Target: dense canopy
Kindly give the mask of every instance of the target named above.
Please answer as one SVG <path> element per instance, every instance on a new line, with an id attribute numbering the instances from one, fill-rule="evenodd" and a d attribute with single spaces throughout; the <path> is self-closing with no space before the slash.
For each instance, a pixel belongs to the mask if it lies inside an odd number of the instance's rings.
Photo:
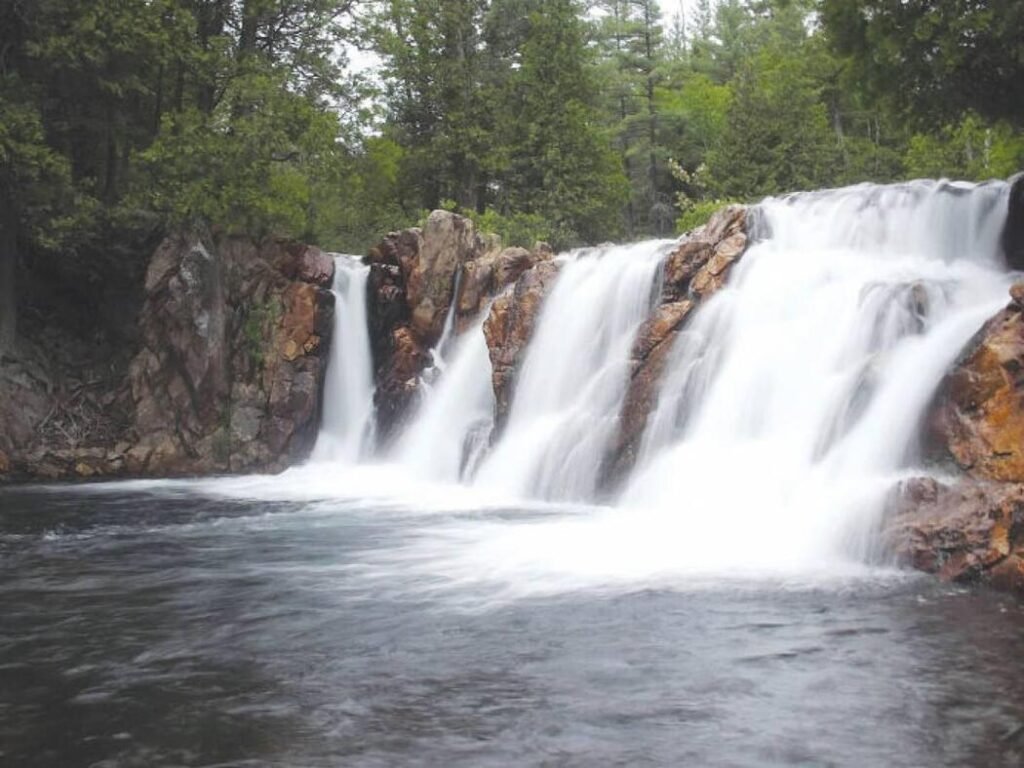
<path id="1" fill-rule="evenodd" d="M 432 207 L 458 208 L 517 244 L 548 238 L 556 246 L 668 233 L 696 222 L 722 200 L 752 198 L 799 188 L 943 175 L 976 179 L 1013 174 L 1024 160 L 1024 6 L 1013 0 L 696 0 L 669 22 L 655 0 L 164 0 L 0 0 L 0 283 L 10 292 L 18 269 L 48 269 L 86 277 L 109 268 L 168 226 L 199 221 L 229 230 L 301 236 L 332 248 L 361 252 L 383 232 L 418 221 Z M 9 337 L 12 319 L 0 322 Z"/>

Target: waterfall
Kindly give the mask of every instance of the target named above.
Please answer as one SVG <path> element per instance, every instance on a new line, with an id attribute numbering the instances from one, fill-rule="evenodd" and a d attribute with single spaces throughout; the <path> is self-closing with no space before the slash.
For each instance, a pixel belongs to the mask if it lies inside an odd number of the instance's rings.
<path id="1" fill-rule="evenodd" d="M 979 186 L 919 182 L 892 187 L 866 186 L 766 200 L 757 209 L 759 237 L 731 273 L 727 288 L 711 299 L 677 340 L 658 406 L 649 420 L 638 467 L 620 503 L 670 517 L 678 556 L 700 558 L 709 550 L 748 562 L 800 562 L 829 552 L 867 557 L 872 525 L 896 473 L 913 465 L 921 417 L 945 371 L 981 324 L 1005 304 L 1011 280 L 1000 263 L 998 241 L 1005 216 L 1007 187 L 996 183 Z"/>
<path id="2" fill-rule="evenodd" d="M 869 185 L 768 199 L 750 210 L 751 243 L 721 289 L 695 311 L 675 339 L 633 468 L 613 504 L 584 521 L 514 528 L 508 541 L 491 541 L 514 565 L 514 552 L 532 552 L 531 567 L 548 560 L 572 571 L 631 573 L 737 564 L 758 569 L 867 558 L 886 492 L 920 463 L 916 438 L 936 387 L 967 341 L 1004 304 L 1013 277 L 1003 265 L 998 241 L 1006 218 L 1008 185 L 915 182 L 890 186 Z M 560 256 L 561 270 L 541 308 L 518 370 L 507 420 L 494 435 L 490 359 L 481 328 L 486 311 L 460 336 L 446 320 L 445 346 L 433 351 L 434 371 L 422 381 L 423 398 L 386 459 L 403 475 L 431 482 L 460 483 L 491 498 L 594 502 L 601 484 L 600 473 L 616 434 L 630 374 L 632 344 L 659 298 L 661 266 L 674 243 L 658 241 L 580 250 Z M 329 369 L 324 424 L 315 458 L 365 459 L 373 399 L 364 300 L 366 269 L 344 257 L 338 260 L 336 342 Z"/>
<path id="3" fill-rule="evenodd" d="M 481 467 L 475 481 L 478 486 L 501 490 L 513 495 L 566 500 L 587 500 L 593 497 L 602 460 L 616 429 L 629 377 L 630 353 L 637 329 L 650 312 L 660 264 L 672 245 L 669 240 L 578 251 L 567 256 L 552 293 L 546 300 L 519 375 L 508 420 L 500 439 Z"/>
<path id="4" fill-rule="evenodd" d="M 448 482 L 456 482 L 471 474 L 482 451 L 486 448 L 493 420 L 494 402 L 488 351 L 482 327 L 488 311 L 484 311 L 476 323 L 454 341 L 450 364 L 439 357 L 435 358 L 435 365 L 439 370 L 439 380 L 430 384 L 414 419 L 397 444 L 394 458 L 400 464 L 427 479 Z M 441 350 L 447 347 L 439 343 Z"/>
<path id="5" fill-rule="evenodd" d="M 366 300 L 369 269 L 355 256 L 335 255 L 335 274 L 332 289 L 335 299 L 332 349 L 325 378 L 322 424 L 313 453 L 314 461 L 336 461 L 351 463 L 365 457 L 372 448 L 374 431 L 373 412 L 373 398 L 374 388 L 372 359 L 368 329 Z"/>

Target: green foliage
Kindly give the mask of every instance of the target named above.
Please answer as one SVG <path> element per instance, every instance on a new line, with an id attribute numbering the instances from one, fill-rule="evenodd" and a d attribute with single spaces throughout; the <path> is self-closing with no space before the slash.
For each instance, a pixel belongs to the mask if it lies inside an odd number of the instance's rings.
<path id="1" fill-rule="evenodd" d="M 285 89 L 281 77 L 270 71 L 237 78 L 219 105 L 208 115 L 195 108 L 168 116 L 156 141 L 136 158 L 140 171 L 136 202 L 153 208 L 175 223 L 200 219 L 219 223 L 227 228 L 259 234 L 273 232 L 300 235 L 311 230 L 313 187 L 320 174 L 337 162 L 335 138 L 338 128 L 334 117 L 306 99 Z"/>
<path id="2" fill-rule="evenodd" d="M 252 365 L 261 369 L 265 361 L 265 351 L 267 344 L 267 339 L 279 322 L 282 310 L 278 302 L 273 300 L 269 300 L 265 302 L 247 305 L 242 325 L 242 334 L 245 351 Z"/>
<path id="3" fill-rule="evenodd" d="M 1004 122 L 990 125 L 974 114 L 967 114 L 958 124 L 947 126 L 936 134 L 916 134 L 911 137 L 905 159 L 907 174 L 918 177 L 946 177 L 979 180 L 1008 177 L 1024 166 L 1024 135 L 1016 133 Z"/>
<path id="4" fill-rule="evenodd" d="M 1024 39 L 1024 4 L 1016 0 L 987 0 L 983 3 L 953 0 L 821 0 L 822 17 L 832 43 L 856 74 L 856 78 L 875 99 L 881 100 L 920 128 L 956 119 L 972 110 L 988 120 L 1007 120 L 1018 129 L 1024 127 L 1024 56 L 1021 52 Z"/>
<path id="5" fill-rule="evenodd" d="M 827 109 L 821 101 L 812 61 L 805 57 L 765 51 L 761 53 L 736 77 L 735 94 L 719 144 L 708 156 L 708 165 L 715 180 L 714 188 L 721 193 L 735 198 L 753 198 L 775 193 L 826 186 L 834 178 L 839 159 L 836 138 L 829 126 Z"/>
<path id="6" fill-rule="evenodd" d="M 201 220 L 231 230 L 302 237 L 332 249 L 356 252 L 446 201 L 510 243 L 528 246 L 543 238 L 557 247 L 664 232 L 680 213 L 679 226 L 690 228 L 726 199 L 748 200 L 794 189 L 937 175 L 977 179 L 1009 176 L 1024 164 L 1024 4 L 1016 0 L 697 0 L 665 35 L 657 0 L 390 0 L 366 5 L 337 0 L 0 0 L 0 231 L 11 263 L 40 265 L 72 285 L 97 285 L 146 257 L 145 243 L 159 228 Z M 377 83 L 347 67 L 346 49 L 374 50 L 382 62 Z"/>
<path id="7" fill-rule="evenodd" d="M 564 233 L 560 233 L 553 229 L 552 224 L 539 214 L 517 213 L 503 215 L 489 207 L 482 215 L 472 211 L 466 212 L 473 220 L 478 231 L 497 234 L 504 246 L 518 246 L 531 249 L 537 242 L 547 242 L 559 248 L 564 246 Z"/>
<path id="8" fill-rule="evenodd" d="M 676 231 L 680 234 L 688 232 L 707 223 L 713 214 L 722 208 L 739 201 L 714 199 L 694 203 L 682 212 L 676 222 Z"/>

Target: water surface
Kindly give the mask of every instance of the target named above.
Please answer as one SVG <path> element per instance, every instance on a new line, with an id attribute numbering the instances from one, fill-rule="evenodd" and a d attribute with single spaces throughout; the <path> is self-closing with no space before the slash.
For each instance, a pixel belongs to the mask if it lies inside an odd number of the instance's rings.
<path id="1" fill-rule="evenodd" d="M 605 512 L 586 508 L 417 508 L 387 501 L 257 500 L 210 491 L 210 484 L 127 484 L 74 490 L 0 490 L 0 764 L 15 766 L 764 766 L 1018 766 L 1024 758 L 1024 612 L 1008 597 L 951 588 L 916 575 L 864 569 L 768 575 L 587 571 L 575 580 L 536 561 L 513 566 L 458 554 L 489 553 L 494 560 L 513 556 L 505 547 L 479 548 L 516 530 L 582 523 Z M 465 570 L 478 562 L 479 579 Z"/>

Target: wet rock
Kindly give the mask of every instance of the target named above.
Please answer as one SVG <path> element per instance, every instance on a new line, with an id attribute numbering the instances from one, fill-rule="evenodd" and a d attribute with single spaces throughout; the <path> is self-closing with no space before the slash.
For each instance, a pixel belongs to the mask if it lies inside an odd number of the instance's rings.
<path id="1" fill-rule="evenodd" d="M 684 298 L 702 298 L 710 295 L 719 289 L 724 283 L 728 268 L 745 252 L 748 237 L 746 231 L 747 209 L 742 206 L 728 206 L 712 216 L 707 224 L 685 235 L 678 246 L 666 259 L 664 269 L 665 297 L 667 301 L 674 301 Z"/>
<path id="2" fill-rule="evenodd" d="M 948 485 L 929 478 L 915 478 L 903 482 L 894 490 L 883 528 L 883 540 L 888 548 L 900 561 L 948 581 L 964 583 L 984 583 L 1021 593 L 1020 559 L 1024 554 L 1024 484 L 987 482 L 967 479 Z"/>
<path id="3" fill-rule="evenodd" d="M 319 286 L 333 278 L 333 262 L 317 249 L 286 241 L 233 237 L 217 240 L 194 232 L 170 237 L 157 249 L 146 277 L 147 296 L 140 318 L 142 347 L 131 364 L 130 377 L 135 416 L 133 430 L 137 440 L 131 448 L 122 451 L 124 472 L 169 475 L 275 470 L 304 457 L 313 443 L 318 423 L 319 389 L 324 376 L 334 300 L 331 292 Z M 275 421 L 273 446 L 267 423 Z"/>
<path id="4" fill-rule="evenodd" d="M 407 326 L 399 326 L 392 331 L 390 337 L 390 352 L 386 368 L 378 370 L 377 387 L 374 398 L 380 440 L 386 441 L 395 433 L 409 408 L 418 395 L 419 376 L 429 362 L 429 354 L 420 344 L 414 332 Z"/>
<path id="5" fill-rule="evenodd" d="M 440 338 L 446 314 L 452 300 L 456 272 L 466 263 L 475 259 L 487 249 L 488 242 L 476 233 L 472 221 L 447 211 L 436 210 L 430 214 L 423 229 L 421 248 L 407 277 L 406 296 L 411 316 L 411 326 L 421 344 L 428 349 Z"/>
<path id="6" fill-rule="evenodd" d="M 489 301 L 536 264 L 550 259 L 550 255 L 545 251 L 536 249 L 532 252 L 518 246 L 499 250 L 489 250 L 476 259 L 465 264 L 458 299 L 458 316 L 460 332 L 471 326 L 481 311 L 485 309 Z"/>
<path id="7" fill-rule="evenodd" d="M 521 275 L 512 288 L 496 299 L 484 324 L 484 331 L 492 367 L 492 379 L 496 400 L 495 427 L 499 430 L 507 417 L 514 390 L 515 376 L 535 327 L 537 318 L 544 300 L 554 285 L 560 266 L 557 262 L 543 261 Z"/>
<path id="8" fill-rule="evenodd" d="M 968 345 L 939 388 L 932 417 L 932 440 L 953 458 L 959 467 L 978 479 L 1024 483 L 1024 315 L 1016 295 L 1010 305 L 987 323 Z M 1016 285 L 1010 294 L 1021 294 Z"/>
<path id="9" fill-rule="evenodd" d="M 1002 236 L 1002 243 L 1007 264 L 1010 268 L 1018 270 L 1024 269 L 1024 174 L 1018 174 L 1011 181 L 1006 222 Z"/>
<path id="10" fill-rule="evenodd" d="M 368 317 L 377 389 L 375 397 L 378 439 L 387 442 L 418 394 L 419 378 L 431 359 L 429 352 L 439 341 L 449 309 L 455 304 L 456 330 L 460 332 L 470 325 L 505 280 L 511 280 L 529 266 L 529 253 L 524 257 L 520 249 L 501 249 L 496 238 L 477 233 L 471 220 L 447 211 L 433 211 L 422 228 L 391 233 L 371 250 L 368 258 L 371 268 L 368 284 Z"/>
<path id="11" fill-rule="evenodd" d="M 615 486 L 632 468 L 650 414 L 656 406 L 665 367 L 679 333 L 694 309 L 723 287 L 733 264 L 740 259 L 747 246 L 748 238 L 746 231 L 747 209 L 741 206 L 729 206 L 714 214 L 707 224 L 684 236 L 664 262 L 661 303 L 638 331 L 631 357 L 631 378 L 620 417 L 618 432 L 602 473 L 606 486 Z"/>

